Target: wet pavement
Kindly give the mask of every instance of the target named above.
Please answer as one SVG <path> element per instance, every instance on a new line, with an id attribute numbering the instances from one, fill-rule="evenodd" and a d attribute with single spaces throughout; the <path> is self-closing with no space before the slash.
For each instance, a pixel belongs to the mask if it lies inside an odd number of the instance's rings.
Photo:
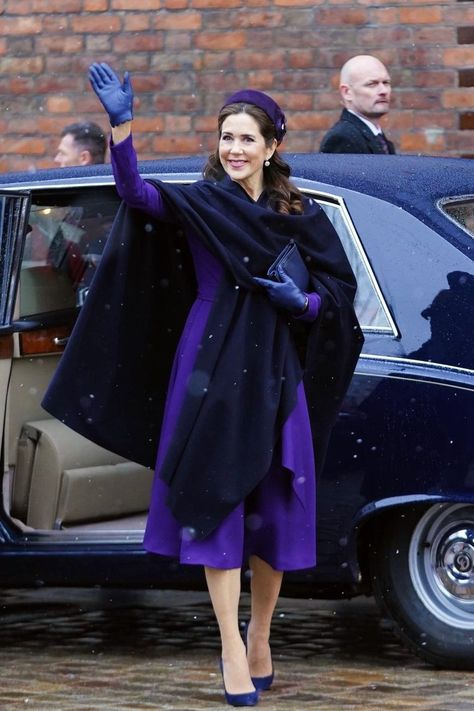
<path id="1" fill-rule="evenodd" d="M 0 657 L 0 710 L 28 709 L 54 711 L 136 711 L 148 709 L 191 711 L 222 711 L 226 709 L 217 664 L 220 644 L 211 608 L 205 593 L 42 589 L 34 591 L 0 591 L 1 638 Z M 271 691 L 263 693 L 258 707 L 263 711 L 338 710 L 432 709 L 438 711 L 474 710 L 474 677 L 471 673 L 435 670 L 401 647 L 371 599 L 348 601 L 313 601 L 282 598 L 274 620 L 272 641 L 276 678 Z M 244 594 L 240 619 L 246 620 L 249 599 Z"/>

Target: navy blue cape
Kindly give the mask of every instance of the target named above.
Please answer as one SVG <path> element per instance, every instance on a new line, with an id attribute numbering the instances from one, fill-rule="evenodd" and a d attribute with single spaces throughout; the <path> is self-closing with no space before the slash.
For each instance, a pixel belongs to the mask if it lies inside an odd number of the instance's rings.
<path id="1" fill-rule="evenodd" d="M 352 305 L 356 289 L 355 279 L 339 239 L 323 210 L 315 202 L 307 201 L 304 215 L 282 215 L 250 200 L 240 186 L 227 179 L 219 183 L 200 181 L 188 187 L 156 183 L 184 229 L 192 229 L 225 266 L 225 275 L 208 321 L 195 368 L 202 385 L 188 390 L 175 435 L 160 473 L 169 486 L 168 506 L 180 524 L 194 529 L 198 538 L 206 537 L 255 487 L 268 471 L 282 425 L 296 404 L 296 389 L 303 378 L 309 408 L 317 467 L 320 471 L 330 432 L 355 366 L 363 339 Z M 170 370 L 175 350 L 196 290 L 192 264 L 182 228 L 153 219 L 122 204 L 119 210 L 91 289 L 43 402 L 45 409 L 76 431 L 100 445 L 147 466 L 154 467 Z M 289 240 L 295 239 L 311 273 L 312 287 L 322 298 L 321 312 L 314 323 L 303 323 L 274 308 L 252 276 L 262 276 Z"/>

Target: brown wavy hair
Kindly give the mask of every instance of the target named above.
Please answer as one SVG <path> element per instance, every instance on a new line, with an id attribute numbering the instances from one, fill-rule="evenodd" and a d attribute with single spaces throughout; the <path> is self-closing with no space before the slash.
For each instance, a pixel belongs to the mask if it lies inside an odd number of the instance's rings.
<path id="1" fill-rule="evenodd" d="M 302 214 L 304 210 L 302 196 L 297 187 L 293 185 L 289 178 L 291 171 L 289 166 L 275 150 L 268 167 L 264 167 L 264 185 L 268 195 L 270 207 L 277 212 L 283 214 Z M 240 102 L 223 107 L 218 116 L 218 130 L 220 138 L 223 122 L 231 115 L 246 113 L 256 121 L 267 146 L 270 147 L 276 137 L 275 127 L 268 115 L 260 108 L 252 104 Z M 217 148 L 209 157 L 203 171 L 203 178 L 211 180 L 221 181 L 226 175 L 219 158 L 219 152 Z"/>

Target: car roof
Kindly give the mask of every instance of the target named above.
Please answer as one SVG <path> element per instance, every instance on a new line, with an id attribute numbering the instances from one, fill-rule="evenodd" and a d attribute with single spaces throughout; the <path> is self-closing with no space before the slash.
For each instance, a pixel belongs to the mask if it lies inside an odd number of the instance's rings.
<path id="1" fill-rule="evenodd" d="M 335 186 L 373 196 L 394 204 L 413 214 L 423 221 L 439 228 L 441 216 L 436 203 L 442 198 L 474 195 L 474 161 L 469 159 L 447 158 L 436 156 L 333 154 L 309 153 L 287 153 L 282 156 L 290 164 L 293 177 L 314 181 L 325 186 Z M 111 176 L 112 169 L 110 163 L 90 166 L 39 170 L 35 172 L 7 173 L 0 177 L 0 186 L 20 186 L 24 183 L 57 185 L 58 181 L 65 184 L 75 184 Z M 140 172 L 145 175 L 155 174 L 198 178 L 206 161 L 206 156 L 195 156 L 188 158 L 180 157 L 149 161 L 140 161 L 139 166 Z"/>
<path id="2" fill-rule="evenodd" d="M 343 187 L 382 198 L 404 206 L 411 203 L 414 195 L 430 197 L 433 202 L 442 196 L 473 194 L 474 161 L 468 159 L 446 158 L 435 156 L 377 155 L 303 153 L 283 154 L 284 159 L 290 163 L 294 176 Z M 111 174 L 110 163 L 80 167 L 44 169 L 33 172 L 4 173 L 0 178 L 0 184 L 52 181 L 69 178 L 107 176 Z M 139 162 L 141 172 L 149 174 L 156 173 L 200 173 L 206 160 L 205 156 L 193 156 Z"/>

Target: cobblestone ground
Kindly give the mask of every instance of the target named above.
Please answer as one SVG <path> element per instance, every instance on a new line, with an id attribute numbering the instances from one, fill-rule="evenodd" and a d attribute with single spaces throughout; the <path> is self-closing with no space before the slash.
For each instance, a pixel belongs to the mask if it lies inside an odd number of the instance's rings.
<path id="1" fill-rule="evenodd" d="M 219 643 L 211 608 L 204 593 L 41 590 L 1 592 L 0 710 L 7 711 L 22 709 L 57 711 L 138 711 L 148 709 L 191 711 L 222 711 L 231 707 L 225 705 L 217 666 Z M 263 711 L 338 710 L 432 709 L 438 711 L 472 711 L 474 707 L 474 679 L 469 673 L 434 670 L 401 647 L 381 619 L 372 600 L 326 602 L 282 599 L 275 617 L 272 640 L 276 676 L 273 689 L 262 696 L 259 706 Z M 242 620 L 246 618 L 249 598 L 243 597 Z"/>

